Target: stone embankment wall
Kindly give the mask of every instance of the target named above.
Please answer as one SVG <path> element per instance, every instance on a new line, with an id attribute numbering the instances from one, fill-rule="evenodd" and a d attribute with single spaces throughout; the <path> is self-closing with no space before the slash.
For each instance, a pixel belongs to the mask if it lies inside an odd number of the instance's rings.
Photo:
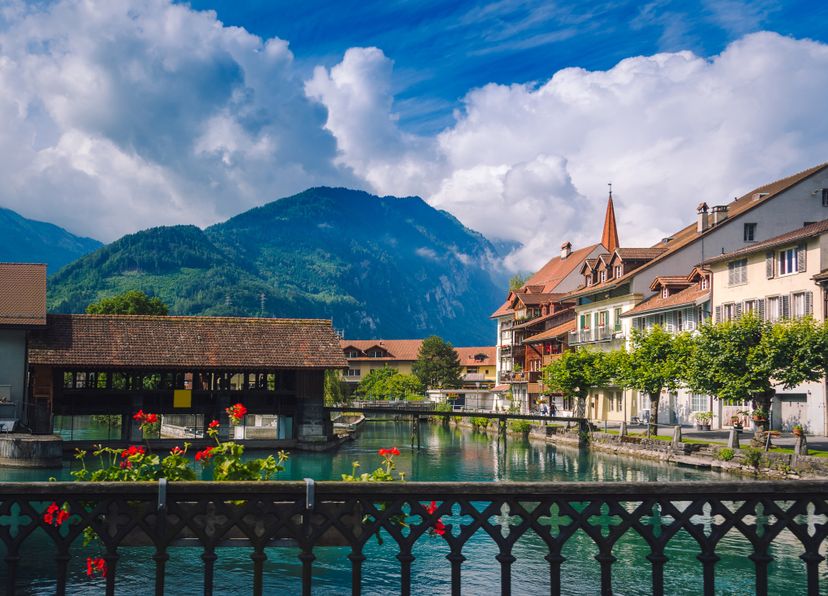
<path id="1" fill-rule="evenodd" d="M 576 432 L 559 427 L 535 427 L 531 430 L 530 438 L 543 440 L 549 443 L 572 446 L 583 446 L 587 443 L 591 449 L 614 454 L 661 461 L 674 464 L 721 471 L 754 477 L 773 478 L 828 477 L 828 458 L 773 452 L 762 452 L 758 468 L 746 464 L 746 451 L 735 449 L 733 458 L 729 461 L 719 460 L 719 454 L 725 446 L 677 443 L 638 436 L 612 434 L 600 432 L 591 432 L 587 441 Z"/>

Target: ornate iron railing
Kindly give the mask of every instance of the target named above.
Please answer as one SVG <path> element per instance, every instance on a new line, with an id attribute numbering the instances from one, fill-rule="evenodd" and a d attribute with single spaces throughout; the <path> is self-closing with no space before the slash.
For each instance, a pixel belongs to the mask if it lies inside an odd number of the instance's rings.
<path id="1" fill-rule="evenodd" d="M 693 593 L 715 594 L 718 544 L 728 532 L 737 531 L 751 544 L 756 594 L 767 594 L 771 546 L 786 529 L 795 539 L 796 554 L 804 561 L 806 585 L 790 585 L 790 593 L 820 595 L 821 548 L 828 535 L 827 481 L 631 483 L 359 483 L 323 482 L 215 483 L 157 483 L 21 483 L 0 485 L 0 539 L 5 548 L 5 594 L 19 592 L 18 569 L 24 544 L 45 533 L 54 550 L 54 567 L 49 568 L 47 551 L 39 550 L 42 573 L 54 577 L 58 594 L 66 593 L 70 552 L 86 528 L 92 528 L 101 538 L 107 567 L 106 592 L 114 595 L 119 580 L 118 561 L 136 545 L 154 547 L 155 594 L 164 594 L 170 547 L 190 545 L 202 550 L 204 594 L 213 594 L 216 549 L 234 545 L 252 547 L 253 594 L 262 594 L 267 547 L 298 546 L 303 594 L 310 594 L 314 576 L 315 551 L 332 545 L 349 547 L 351 593 L 361 594 L 366 545 L 381 530 L 390 544 L 396 544 L 402 594 L 411 593 L 414 544 L 431 539 L 441 517 L 445 523 L 445 535 L 435 537 L 447 543 L 451 594 L 461 594 L 461 574 L 470 538 L 479 532 L 497 546 L 501 594 L 511 594 L 515 543 L 531 533 L 545 545 L 549 584 L 537 589 L 561 594 L 561 572 L 566 563 L 563 549 L 576 533 L 585 533 L 597 546 L 596 564 L 601 570 L 595 593 L 612 594 L 614 564 L 630 565 L 612 552 L 620 539 L 631 534 L 642 538 L 648 548 L 649 574 L 641 573 L 638 589 L 664 594 L 665 550 L 679 532 L 686 532 L 698 547 L 698 583 L 690 588 Z M 58 528 L 43 522 L 43 510 L 53 501 L 68 506 L 72 516 Z M 402 513 L 408 525 L 399 524 Z M 428 511 L 433 500 L 437 509 Z"/>

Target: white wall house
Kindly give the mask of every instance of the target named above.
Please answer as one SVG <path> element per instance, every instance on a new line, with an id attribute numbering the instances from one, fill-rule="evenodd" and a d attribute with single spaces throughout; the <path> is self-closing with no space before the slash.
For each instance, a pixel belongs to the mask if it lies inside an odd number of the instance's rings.
<path id="1" fill-rule="evenodd" d="M 822 322 L 826 318 L 825 293 L 820 284 L 828 268 L 828 219 L 818 222 L 710 260 L 706 263 L 713 275 L 713 312 L 716 321 L 732 320 L 750 312 L 768 321 L 811 316 Z M 772 405 L 771 422 L 773 428 L 789 431 L 794 424 L 802 424 L 807 433 L 828 434 L 828 409 L 825 379 L 818 382 L 806 383 L 791 389 L 778 389 Z"/>

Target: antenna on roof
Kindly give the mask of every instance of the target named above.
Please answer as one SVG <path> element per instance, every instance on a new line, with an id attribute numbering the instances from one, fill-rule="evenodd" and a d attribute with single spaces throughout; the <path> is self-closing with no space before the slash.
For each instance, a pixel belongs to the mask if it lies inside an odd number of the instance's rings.
<path id="1" fill-rule="evenodd" d="M 612 183 L 610 182 L 608 183 L 609 191 L 609 196 L 611 199 L 612 195 Z"/>

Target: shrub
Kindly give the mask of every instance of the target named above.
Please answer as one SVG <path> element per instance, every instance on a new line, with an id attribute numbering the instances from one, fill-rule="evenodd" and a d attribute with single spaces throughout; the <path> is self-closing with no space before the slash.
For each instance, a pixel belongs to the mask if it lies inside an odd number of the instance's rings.
<path id="1" fill-rule="evenodd" d="M 485 417 L 472 417 L 471 422 L 472 426 L 477 427 L 484 429 L 488 427 L 490 420 Z"/>
<path id="2" fill-rule="evenodd" d="M 755 448 L 744 448 L 743 451 L 743 457 L 746 465 L 753 467 L 757 471 L 761 463 L 763 453 L 761 449 Z"/>
<path id="3" fill-rule="evenodd" d="M 717 454 L 717 458 L 721 461 L 730 461 L 734 458 L 735 454 L 733 448 L 724 448 L 719 450 Z"/>
<path id="4" fill-rule="evenodd" d="M 442 402 L 435 405 L 434 410 L 438 412 L 451 412 L 452 410 L 452 405 L 446 402 Z"/>
<path id="5" fill-rule="evenodd" d="M 513 420 L 509 422 L 509 427 L 512 432 L 519 433 L 525 433 L 530 431 L 532 426 L 531 421 L 527 420 Z"/>

